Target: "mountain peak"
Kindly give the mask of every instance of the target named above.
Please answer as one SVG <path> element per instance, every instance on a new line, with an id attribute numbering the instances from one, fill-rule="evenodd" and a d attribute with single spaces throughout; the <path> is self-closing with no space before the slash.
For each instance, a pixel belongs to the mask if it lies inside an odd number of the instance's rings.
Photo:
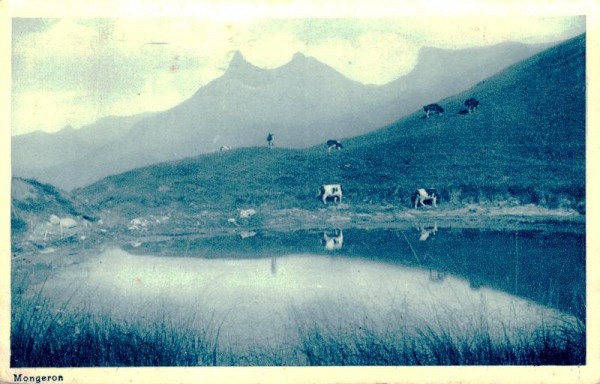
<path id="1" fill-rule="evenodd" d="M 291 61 L 305 60 L 308 58 L 304 54 L 300 52 L 296 52 L 293 56 Z"/>
<path id="2" fill-rule="evenodd" d="M 231 60 L 230 61 L 230 66 L 234 65 L 247 64 L 249 64 L 248 63 L 244 57 L 240 50 L 235 50 Z"/>
<path id="3" fill-rule="evenodd" d="M 240 50 L 236 50 L 233 55 L 230 61 L 229 66 L 226 73 L 241 73 L 250 72 L 263 71 L 263 69 L 257 67 L 252 64 L 245 59 Z"/>

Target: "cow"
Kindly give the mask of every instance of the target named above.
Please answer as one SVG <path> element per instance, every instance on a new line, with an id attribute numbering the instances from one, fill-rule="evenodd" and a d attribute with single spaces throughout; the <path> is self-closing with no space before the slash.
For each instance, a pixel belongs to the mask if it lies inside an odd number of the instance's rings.
<path id="1" fill-rule="evenodd" d="M 420 205 L 424 206 L 428 203 L 433 206 L 437 208 L 438 195 L 436 190 L 431 188 L 426 189 L 422 188 L 418 188 L 414 193 L 412 197 L 413 205 L 415 209 Z"/>
<path id="2" fill-rule="evenodd" d="M 219 152 L 223 152 L 231 150 L 231 147 L 226 145 L 222 145 L 219 150 L 221 151 Z"/>
<path id="3" fill-rule="evenodd" d="M 324 244 L 324 248 L 329 251 L 341 249 L 343 245 L 343 234 L 342 230 L 337 230 L 331 235 L 326 232 L 323 233 L 323 238 L 322 243 Z"/>
<path id="4" fill-rule="evenodd" d="M 326 204 L 328 199 L 332 199 L 334 202 L 341 203 L 342 199 L 342 189 L 340 184 L 329 184 L 327 185 L 322 185 L 320 188 L 320 197 L 324 204 Z"/>
<path id="5" fill-rule="evenodd" d="M 442 115 L 444 113 L 444 109 L 438 104 L 430 104 L 423 107 L 423 109 L 427 118 L 432 114 L 438 114 Z"/>
<path id="6" fill-rule="evenodd" d="M 330 152 L 334 149 L 339 150 L 341 150 L 343 147 L 341 143 L 337 140 L 335 140 L 331 139 L 333 140 L 328 140 L 326 145 L 327 147 L 327 151 Z"/>
<path id="7" fill-rule="evenodd" d="M 480 102 L 473 98 L 468 98 L 464 103 L 465 107 L 466 107 L 469 114 L 473 113 L 478 107 L 479 103 Z"/>
<path id="8" fill-rule="evenodd" d="M 274 144 L 273 142 L 274 138 L 274 134 L 270 133 L 269 133 L 267 137 L 268 147 L 268 148 L 272 148 Z"/>

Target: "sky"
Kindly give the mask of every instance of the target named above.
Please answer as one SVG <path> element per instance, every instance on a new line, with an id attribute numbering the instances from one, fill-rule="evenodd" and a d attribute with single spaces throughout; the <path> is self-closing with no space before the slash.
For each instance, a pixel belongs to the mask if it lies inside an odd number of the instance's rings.
<path id="1" fill-rule="evenodd" d="M 247 11 L 227 16 L 196 12 L 190 18 L 183 14 L 163 17 L 153 14 L 142 17 L 39 17 L 12 17 L 12 82 L 11 135 L 18 135 L 36 131 L 55 132 L 67 126 L 79 128 L 106 116 L 121 116 L 169 109 L 188 98 L 201 87 L 223 74 L 234 52 L 238 49 L 250 63 L 263 68 L 272 68 L 285 64 L 297 51 L 329 65 L 351 79 L 368 84 L 384 84 L 408 73 L 415 65 L 420 47 L 426 46 L 453 49 L 490 45 L 506 41 L 541 43 L 563 40 L 585 32 L 586 18 L 578 15 L 558 16 L 519 15 L 505 16 L 484 15 L 476 17 L 469 16 L 387 17 L 317 17 L 318 13 L 300 17 Z"/>

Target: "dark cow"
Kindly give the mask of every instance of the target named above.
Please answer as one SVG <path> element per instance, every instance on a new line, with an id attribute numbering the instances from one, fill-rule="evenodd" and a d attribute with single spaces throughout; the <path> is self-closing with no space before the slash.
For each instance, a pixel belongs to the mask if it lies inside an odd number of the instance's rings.
<path id="1" fill-rule="evenodd" d="M 333 149 L 340 150 L 343 148 L 342 144 L 337 140 L 328 140 L 326 145 L 327 147 L 328 152 L 331 152 Z"/>
<path id="2" fill-rule="evenodd" d="M 438 104 L 430 104 L 423 107 L 423 108 L 427 118 L 432 114 L 438 114 L 442 115 L 444 113 L 444 109 Z"/>
<path id="3" fill-rule="evenodd" d="M 431 188 L 426 189 L 420 188 L 415 191 L 412 197 L 413 205 L 416 209 L 419 205 L 424 206 L 427 204 L 437 207 L 438 195 L 436 190 Z"/>
<path id="4" fill-rule="evenodd" d="M 465 107 L 466 107 L 469 114 L 473 113 L 478 107 L 479 103 L 480 102 L 473 98 L 468 98 L 464 103 Z"/>
<path id="5" fill-rule="evenodd" d="M 273 145 L 274 134 L 270 133 L 269 133 L 267 137 L 268 147 L 268 148 L 272 148 L 274 144 Z"/>

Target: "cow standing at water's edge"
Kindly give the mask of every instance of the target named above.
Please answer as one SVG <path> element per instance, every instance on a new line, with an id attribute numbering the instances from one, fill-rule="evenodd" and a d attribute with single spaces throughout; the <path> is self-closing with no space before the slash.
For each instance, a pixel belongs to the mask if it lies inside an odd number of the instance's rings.
<path id="1" fill-rule="evenodd" d="M 432 188 L 419 188 L 413 193 L 412 199 L 415 210 L 419 205 L 424 206 L 428 203 L 437 208 L 438 195 L 436 190 Z"/>
<path id="2" fill-rule="evenodd" d="M 329 184 L 327 185 L 322 185 L 320 189 L 320 197 L 323 203 L 326 204 L 328 199 L 330 199 L 334 202 L 341 203 L 342 199 L 342 189 L 340 184 Z"/>

